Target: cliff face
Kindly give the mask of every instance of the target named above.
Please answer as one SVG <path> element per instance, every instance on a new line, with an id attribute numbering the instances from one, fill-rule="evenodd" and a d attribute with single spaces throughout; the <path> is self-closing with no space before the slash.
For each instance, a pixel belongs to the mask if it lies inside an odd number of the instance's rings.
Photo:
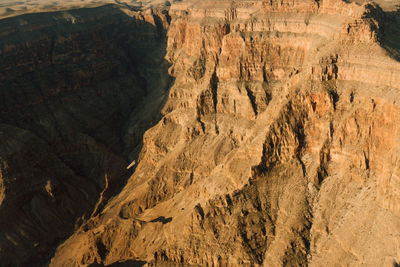
<path id="1" fill-rule="evenodd" d="M 63 37 L 61 46 L 57 49 L 57 41 L 49 41 L 51 49 L 44 49 L 48 62 L 64 59 L 60 72 L 53 64 L 49 71 L 66 73 L 65 82 L 79 80 L 79 86 L 53 86 L 60 81 L 38 78 L 39 88 L 55 88 L 21 107 L 21 102 L 7 106 L 2 133 L 15 142 L 4 146 L 6 158 L 2 166 L 0 193 L 4 197 L 0 212 L 10 212 L 7 205 L 21 205 L 6 192 L 15 192 L 10 185 L 15 172 L 22 181 L 36 181 L 40 195 L 29 186 L 23 198 L 38 218 L 56 218 L 45 225 L 54 225 L 65 207 L 70 222 L 80 216 L 94 212 L 57 250 L 51 261 L 52 266 L 108 265 L 123 261 L 141 261 L 156 264 L 163 262 L 226 266 L 302 266 L 343 265 L 392 266 L 399 261 L 400 220 L 398 164 L 400 64 L 396 59 L 397 14 L 387 14 L 376 4 L 359 5 L 338 0 L 282 0 L 276 1 L 186 1 L 174 3 L 166 13 L 159 11 L 135 12 L 126 10 L 122 20 L 112 21 L 108 10 L 103 22 L 89 22 L 97 26 L 85 31 L 72 43 L 68 37 Z M 121 192 L 105 204 L 95 205 L 103 196 L 104 181 L 123 178 L 127 159 L 135 159 L 142 133 L 152 120 L 148 110 L 161 105 L 163 92 L 169 95 L 162 107 L 162 118 L 144 134 L 137 166 Z M 22 213 L 21 226 L 4 232 L 3 251 L 20 247 L 26 228 Z M 4 75 L 3 80 L 26 76 L 30 67 L 46 60 L 30 60 L 36 64 L 31 66 L 22 54 L 20 63 L 13 71 L 19 75 Z M 175 80 L 169 88 L 163 52 L 170 65 L 168 72 Z M 36 163 L 33 151 L 40 151 L 45 159 Z M 13 47 L 1 50 L 4 55 L 13 55 Z M 89 59 L 77 58 L 85 48 Z M 22 122 L 19 116 L 30 118 L 27 114 L 41 114 Z M 68 102 L 69 93 L 82 100 Z M 69 55 L 55 53 L 67 47 Z M 77 69 L 64 62 L 79 62 Z M 165 48 L 162 37 L 165 29 L 167 34 Z M 38 205 L 47 202 L 55 208 Z M 75 172 L 66 176 L 66 168 Z M 47 168 L 44 176 L 40 163 Z M 48 108 L 40 113 L 34 109 Z"/>
<path id="2" fill-rule="evenodd" d="M 165 42 L 163 24 L 167 23 L 165 15 L 146 14 L 133 18 L 113 5 L 92 9 L 84 9 L 67 12 L 25 15 L 0 21 L 0 202 L 0 260 L 2 266 L 13 266 L 37 263 L 52 254 L 52 249 L 92 214 L 96 214 L 111 196 L 117 192 L 132 172 L 126 168 L 140 150 L 142 133 L 157 120 L 163 99 L 169 84 L 168 64 L 164 59 Z M 125 132 L 129 132 L 129 140 L 125 140 Z"/>
<path id="3" fill-rule="evenodd" d="M 380 7 L 373 4 L 358 5 L 337 0 L 298 0 L 294 1 L 186 1 L 172 5 L 169 11 L 172 20 L 168 32 L 167 60 L 171 62 L 170 74 L 175 78 L 160 122 L 144 134 L 144 145 L 137 168 L 120 194 L 107 205 L 104 210 L 58 248 L 52 266 L 98 263 L 106 265 L 119 261 L 140 260 L 151 262 L 169 261 L 193 264 L 233 266 L 240 265 L 288 266 L 357 265 L 394 265 L 399 259 L 399 200 L 397 171 L 398 127 L 398 90 L 400 86 L 400 64 L 389 56 L 379 43 L 390 39 L 384 29 L 387 17 Z"/>

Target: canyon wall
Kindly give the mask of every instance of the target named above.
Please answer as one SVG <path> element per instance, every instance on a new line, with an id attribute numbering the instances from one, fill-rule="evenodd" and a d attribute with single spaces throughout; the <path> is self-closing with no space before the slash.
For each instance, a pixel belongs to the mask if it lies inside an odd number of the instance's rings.
<path id="1" fill-rule="evenodd" d="M 388 13 L 373 3 L 358 4 L 340 0 L 202 1 L 187 0 L 157 9 L 136 11 L 115 6 L 52 14 L 58 37 L 46 41 L 43 29 L 29 30 L 29 35 L 13 35 L 14 26 L 5 31 L 9 39 L 3 46 L 0 56 L 21 58 L 18 64 L 4 64 L 1 78 L 10 90 L 4 90 L 2 129 L 0 188 L 0 219 L 5 230 L 0 239 L 0 251 L 6 264 L 21 264 L 37 259 L 23 253 L 42 251 L 41 260 L 52 256 L 50 266 L 107 266 L 115 263 L 160 265 L 177 264 L 216 266 L 396 266 L 400 261 L 400 201 L 398 165 L 399 133 L 400 67 L 396 33 L 400 32 L 397 12 Z M 76 223 L 75 232 L 52 253 L 48 249 L 72 231 L 72 222 Z M 36 47 L 37 55 L 24 56 L 22 48 Z M 38 241 L 30 235 L 36 227 L 43 229 Z M 15 216 L 13 227 L 1 212 Z M 138 163 L 127 172 L 126 167 L 133 159 Z M 21 17 L 15 17 L 15 23 L 21 23 Z"/>
<path id="2" fill-rule="evenodd" d="M 398 128 L 398 101 L 400 85 L 400 65 L 380 44 L 389 38 L 384 26 L 390 23 L 381 7 L 371 3 L 360 5 L 339 0 L 296 0 L 292 1 L 187 1 L 173 4 L 169 10 L 172 21 L 167 33 L 168 41 L 166 58 L 172 65 L 169 71 L 175 79 L 160 122 L 144 134 L 144 145 L 137 168 L 120 194 L 110 201 L 102 212 L 91 219 L 59 248 L 51 262 L 51 266 L 77 266 L 94 263 L 106 265 L 118 262 L 135 260 L 157 265 L 167 262 L 216 266 L 304 266 L 341 265 L 392 266 L 400 260 L 398 246 L 400 238 L 399 199 L 397 170 Z"/>
<path id="3" fill-rule="evenodd" d="M 167 70 L 169 64 L 163 58 L 165 54 L 165 29 L 168 22 L 165 15 L 150 12 L 133 18 L 128 11 L 114 6 L 104 6 L 99 8 L 74 10 L 67 12 L 34 14 L 0 20 L 0 219 L 0 261 L 2 266 L 40 265 L 50 255 L 57 244 L 68 236 L 88 218 L 99 211 L 111 196 L 118 192 L 133 171 L 125 169 L 139 152 L 144 131 L 159 120 L 160 112 L 170 81 Z M 129 131 L 129 140 L 123 135 Z"/>

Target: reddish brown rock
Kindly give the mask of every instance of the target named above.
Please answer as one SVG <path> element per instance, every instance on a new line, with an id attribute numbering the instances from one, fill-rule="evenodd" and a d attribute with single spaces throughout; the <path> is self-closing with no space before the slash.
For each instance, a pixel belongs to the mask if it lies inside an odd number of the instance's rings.
<path id="1" fill-rule="evenodd" d="M 56 245 L 68 236 L 88 218 L 100 211 L 109 198 L 119 190 L 131 173 L 126 167 L 136 158 L 141 146 L 142 133 L 159 118 L 159 110 L 169 83 L 168 64 L 163 58 L 164 35 L 162 23 L 166 23 L 165 15 L 147 14 L 148 18 L 155 17 L 150 25 L 143 17 L 130 17 L 117 6 L 105 6 L 92 9 L 73 10 L 67 13 L 75 19 L 65 18 L 65 13 L 52 13 L 34 14 L 0 20 L 0 202 L 0 260 L 2 266 L 14 266 L 39 265 L 48 259 Z M 129 139 L 125 139 L 124 133 L 129 131 Z"/>
<path id="2" fill-rule="evenodd" d="M 360 5 L 337 0 L 313 1 L 185 1 L 172 5 L 169 13 L 172 19 L 168 34 L 167 58 L 171 63 L 170 73 L 176 78 L 163 111 L 164 118 L 144 135 L 144 145 L 136 171 L 118 196 L 108 203 L 104 210 L 58 248 L 51 264 L 55 266 L 81 265 L 95 263 L 107 265 L 120 261 L 141 260 L 157 265 L 165 261 L 193 264 L 227 266 L 246 265 L 282 266 L 361 265 L 375 266 L 395 263 L 398 259 L 399 224 L 395 169 L 397 110 L 396 105 L 400 83 L 400 63 L 390 57 L 380 44 L 389 38 L 384 36 L 385 14 L 380 7 L 372 4 Z"/>
<path id="3" fill-rule="evenodd" d="M 126 41 L 145 55 L 134 60 L 135 73 L 124 72 L 124 53 L 120 58 L 115 47 L 106 51 L 114 53 L 103 67 L 106 74 L 116 58 L 117 77 L 143 77 L 150 89 L 145 102 L 134 102 L 138 106 L 129 117 L 111 117 L 109 126 L 98 135 L 85 132 L 83 138 L 67 144 L 84 144 L 93 149 L 98 147 L 98 137 L 105 145 L 94 154 L 102 158 L 114 152 L 104 166 L 111 166 L 117 178 L 130 162 L 119 163 L 126 159 L 135 160 L 141 134 L 135 130 L 157 116 L 149 112 L 153 106 L 162 106 L 162 119 L 143 134 L 143 144 L 133 173 L 120 193 L 98 205 L 90 205 L 82 214 L 93 208 L 95 212 L 64 242 L 57 249 L 50 262 L 50 266 L 66 266 L 109 265 L 120 262 L 156 265 L 180 263 L 198 265 L 235 266 L 307 266 L 340 265 L 393 266 L 399 263 L 400 216 L 397 169 L 398 113 L 400 78 L 399 49 L 395 33 L 399 32 L 398 14 L 362 1 L 320 0 L 270 1 L 187 1 L 173 3 L 167 10 L 152 9 L 140 12 L 124 9 L 127 25 L 131 19 L 138 24 L 139 39 L 147 42 Z M 31 129 L 18 134 L 12 146 L 4 145 L 4 155 L 13 155 L 23 139 L 29 149 L 16 156 L 15 166 L 21 166 L 39 147 L 48 148 L 33 136 Z M 46 178 L 38 179 L 43 195 L 50 200 L 60 198 L 58 179 L 47 179 L 57 171 L 46 168 Z M 53 208 L 42 208 L 45 202 L 35 193 L 29 200 L 33 210 L 44 218 L 52 218 L 48 214 Z M 76 153 L 75 168 L 84 171 L 93 170 L 98 161 L 88 161 L 88 153 Z M 4 177 L 11 177 L 12 166 L 7 163 L 2 168 L 0 183 L 0 197 L 5 196 L 1 206 L 8 200 Z M 15 231 L 7 230 L 3 244 L 15 247 L 19 245 Z M 49 151 L 45 162 L 28 165 L 27 171 L 55 165 Z M 175 80 L 170 85 L 161 59 L 162 53 L 171 65 L 168 71 Z M 166 46 L 147 47 L 162 34 L 166 30 Z M 80 107 L 78 114 L 89 117 L 98 112 Z M 78 179 L 84 181 L 105 178 L 89 173 Z M 92 199 L 103 199 L 104 191 L 96 190 Z M 160 88 L 170 88 L 164 104 Z M 114 121 L 126 121 L 123 128 L 115 128 Z M 117 154 L 114 148 L 118 142 L 124 142 Z M 142 25 L 150 27 L 150 33 L 139 30 Z M 87 77 L 83 68 L 75 77 Z M 13 109 L 26 108 L 15 102 Z M 16 67 L 17 72 L 24 69 L 25 63 Z M 60 89 L 53 89 L 52 94 L 59 94 Z M 12 45 L 4 49 L 10 54 Z M 10 127 L 8 133 L 19 132 Z M 70 205 L 77 205 L 83 201 L 78 200 Z M 126 92 L 121 89 L 116 95 Z"/>

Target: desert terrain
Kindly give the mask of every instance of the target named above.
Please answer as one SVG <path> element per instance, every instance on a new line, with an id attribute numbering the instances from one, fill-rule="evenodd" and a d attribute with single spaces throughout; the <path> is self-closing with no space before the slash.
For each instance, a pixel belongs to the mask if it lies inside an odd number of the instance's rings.
<path id="1" fill-rule="evenodd" d="M 373 2 L 361 0 L 264 0 L 100 1 L 0 1 L 0 228 L 0 266 L 391 266 L 399 266 L 400 260 L 400 7 L 396 0 L 377 0 Z"/>
<path id="2" fill-rule="evenodd" d="M 6 0 L 0 0 L 0 19 L 2 18 L 11 17 L 24 14 L 45 12 L 64 11 L 74 9 L 96 7 L 101 6 L 107 4 L 115 4 L 123 6 L 128 6 L 132 9 L 146 9 L 159 6 L 166 5 L 170 5 L 170 3 L 175 1 L 159 0 L 98 0 L 20 0 L 16 1 Z"/>

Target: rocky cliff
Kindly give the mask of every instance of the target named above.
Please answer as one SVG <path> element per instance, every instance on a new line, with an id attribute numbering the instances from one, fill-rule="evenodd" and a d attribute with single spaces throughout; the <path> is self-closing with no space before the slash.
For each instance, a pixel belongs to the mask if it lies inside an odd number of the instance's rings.
<path id="1" fill-rule="evenodd" d="M 3 46 L 2 56 L 17 54 L 21 60 L 3 77 L 11 99 L 27 99 L 23 102 L 7 100 L 5 107 L 2 153 L 3 214 L 24 203 L 29 207 L 15 213 L 17 225 L 6 224 L 1 250 L 10 263 L 25 250 L 22 240 L 33 240 L 27 233 L 39 225 L 45 231 L 58 234 L 59 241 L 71 231 L 71 222 L 82 216 L 73 235 L 58 247 L 51 261 L 50 266 L 110 265 L 119 262 L 156 265 L 175 263 L 214 266 L 396 266 L 400 260 L 400 198 L 398 173 L 400 73 L 398 38 L 400 27 L 398 12 L 386 12 L 374 3 L 352 3 L 340 0 L 224 1 L 192 1 L 186 0 L 158 10 L 136 11 L 124 10 L 124 17 L 116 8 L 108 7 L 104 19 L 82 23 L 88 29 L 76 30 L 77 13 L 61 21 L 70 23 L 65 34 L 60 26 L 61 45 L 53 38 L 48 49 L 44 41 L 37 43 L 37 55 L 27 57 L 21 52 L 30 50 Z M 108 190 L 107 181 L 124 180 L 127 164 L 137 157 L 138 165 L 120 192 Z M 38 68 L 43 71 L 28 80 L 37 87 L 20 92 L 25 77 Z M 139 152 L 141 135 L 157 116 L 157 106 L 161 106 L 162 118 L 143 135 L 143 146 Z M 66 218 L 63 236 L 53 228 L 60 218 Z M 46 245 L 29 251 L 42 251 L 54 245 L 46 238 Z M 31 41 L 45 30 L 29 30 Z M 24 47 L 35 46 L 19 37 L 15 40 Z M 28 226 L 27 214 L 36 220 L 36 225 Z M 17 190 L 20 194 L 20 200 L 12 195 Z M 13 41 L 11 28 L 7 36 Z M 161 101 L 163 95 L 168 95 L 165 103 Z M 42 92 L 38 97 L 30 92 Z"/>
<path id="2" fill-rule="evenodd" d="M 131 17 L 128 10 L 122 10 L 115 6 L 106 6 L 93 9 L 81 9 L 68 12 L 34 14 L 0 20 L 0 224 L 2 230 L 0 234 L 0 261 L 2 266 L 16 266 L 37 263 L 52 254 L 52 249 L 92 214 L 96 214 L 111 196 L 117 193 L 133 171 L 125 169 L 139 152 L 143 132 L 158 120 L 163 99 L 171 79 L 167 73 L 168 63 L 164 60 L 166 16 L 162 14 L 144 14 L 140 17 Z M 130 140 L 124 139 L 128 131 Z"/>

